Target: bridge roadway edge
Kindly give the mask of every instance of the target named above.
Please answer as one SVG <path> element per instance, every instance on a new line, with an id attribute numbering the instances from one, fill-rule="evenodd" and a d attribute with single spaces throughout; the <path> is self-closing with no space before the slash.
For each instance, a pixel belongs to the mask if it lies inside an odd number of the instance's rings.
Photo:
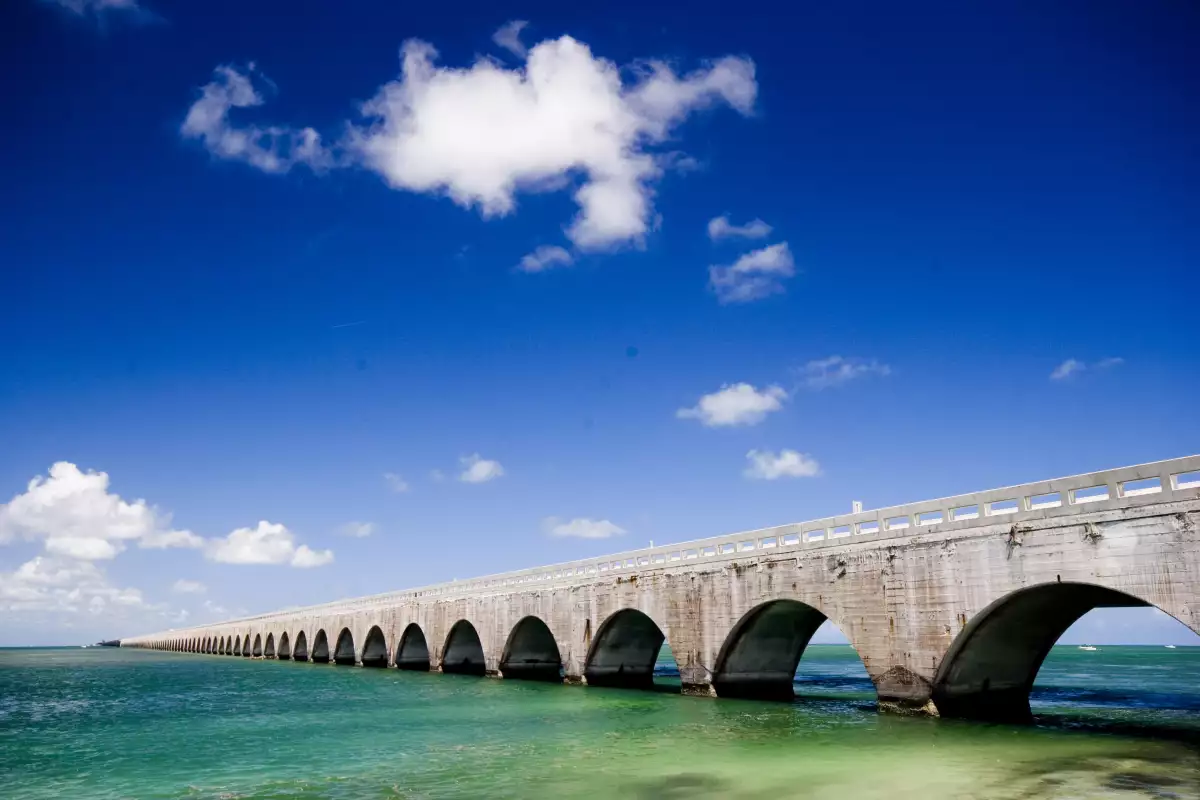
<path id="1" fill-rule="evenodd" d="M 419 625 L 427 640 L 432 669 L 440 668 L 449 631 L 460 620 L 468 620 L 478 633 L 488 675 L 499 675 L 509 635 L 523 618 L 534 615 L 546 624 L 557 646 L 566 682 L 585 682 L 589 652 L 606 621 L 625 608 L 643 612 L 665 635 L 678 663 L 684 694 L 711 696 L 722 653 L 739 623 L 764 603 L 790 599 L 818 611 L 837 625 L 857 651 L 875 685 L 882 710 L 936 714 L 946 706 L 967 717 L 980 695 L 1022 690 L 1020 678 L 1000 678 L 1009 656 L 978 646 L 967 659 L 990 669 L 995 685 L 947 668 L 947 653 L 959 657 L 975 626 L 1000 601 L 1030 587 L 1085 586 L 1112 590 L 1099 604 L 1152 604 L 1200 634 L 1200 490 L 1163 492 L 1159 502 L 1122 503 L 1115 499 L 1058 515 L 980 518 L 974 525 L 915 526 L 890 538 L 830 540 L 817 547 L 761 549 L 720 558 L 646 565 L 627 574 L 598 574 L 571 585 L 495 587 L 458 596 L 414 596 L 410 593 L 363 608 L 318 607 L 122 640 L 122 646 L 205 649 L 205 640 L 273 635 L 277 644 L 285 631 L 292 642 L 304 630 L 311 649 L 317 630 L 325 630 L 332 650 L 342 628 L 351 630 L 359 663 L 370 627 L 378 625 L 386 638 L 388 665 L 394 663 L 400 638 L 410 623 Z M 1020 623 L 1031 631 L 1061 601 L 1049 599 L 1051 605 Z M 1024 646 L 1010 636 L 991 640 Z M 777 640 L 762 640 L 768 651 Z"/>

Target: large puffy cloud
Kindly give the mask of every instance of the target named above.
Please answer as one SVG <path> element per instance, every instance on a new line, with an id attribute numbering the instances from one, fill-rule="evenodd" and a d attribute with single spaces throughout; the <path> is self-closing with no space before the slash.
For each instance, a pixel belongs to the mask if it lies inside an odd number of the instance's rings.
<path id="1" fill-rule="evenodd" d="M 752 111 L 757 91 L 754 65 L 749 59 L 726 56 L 682 76 L 660 60 L 637 63 L 623 73 L 616 64 L 594 55 L 587 45 L 568 36 L 543 41 L 525 52 L 518 23 L 498 31 L 496 41 L 525 62 L 511 69 L 486 57 L 465 68 L 438 66 L 436 50 L 426 42 L 411 39 L 402 45 L 400 79 L 385 84 L 362 108 L 364 121 L 350 125 L 334 156 L 311 128 L 236 126 L 230 122 L 230 110 L 261 105 L 263 98 L 250 81 L 253 71 L 221 66 L 189 112 L 181 133 L 199 140 L 217 157 L 243 161 L 267 172 L 285 172 L 299 162 L 319 168 L 334 165 L 360 165 L 376 172 L 395 189 L 446 195 L 462 207 L 478 209 L 485 217 L 506 215 L 515 209 L 517 192 L 559 191 L 572 186 L 579 211 L 566 233 L 577 248 L 592 250 L 639 242 L 654 225 L 653 185 L 663 172 L 682 162 L 679 152 L 656 150 L 693 111 L 725 104 L 746 115 Z"/>
<path id="2" fill-rule="evenodd" d="M 778 386 L 769 386 L 760 391 L 750 384 L 740 383 L 723 386 L 716 392 L 702 396 L 694 407 L 681 409 L 676 412 L 677 417 L 683 419 L 698 419 L 707 427 L 748 426 L 758 424 L 770 413 L 781 410 L 787 397 L 786 391 Z"/>
<path id="3" fill-rule="evenodd" d="M 744 254 L 734 264 L 726 266 L 709 266 L 710 287 L 722 304 L 749 302 L 784 292 L 783 280 L 795 275 L 795 262 L 786 241 Z"/>
<path id="4" fill-rule="evenodd" d="M 149 607 L 138 589 L 113 587 L 108 581 L 102 570 L 91 562 L 47 556 L 38 556 L 8 573 L 0 573 L 0 610 L 13 612 L 110 613 L 117 609 L 143 609 Z"/>
<path id="5" fill-rule="evenodd" d="M 242 565 L 288 565 L 299 568 L 319 567 L 332 562 L 334 558 L 332 550 L 315 551 L 304 545 L 297 545 L 294 534 L 283 525 L 262 520 L 253 528 L 238 528 L 225 537 L 210 540 L 207 553 L 210 559 L 217 562 Z"/>
<path id="6" fill-rule="evenodd" d="M 131 541 L 148 548 L 200 547 L 203 540 L 189 531 L 171 529 L 169 514 L 164 514 L 140 499 L 130 502 L 109 491 L 110 477 L 104 472 L 84 472 L 71 462 L 57 462 L 50 468 L 48 476 L 38 476 L 31 480 L 26 491 L 0 507 L 0 544 L 18 538 L 29 540 L 44 540 L 47 552 L 55 555 L 87 560 L 113 559 Z"/>

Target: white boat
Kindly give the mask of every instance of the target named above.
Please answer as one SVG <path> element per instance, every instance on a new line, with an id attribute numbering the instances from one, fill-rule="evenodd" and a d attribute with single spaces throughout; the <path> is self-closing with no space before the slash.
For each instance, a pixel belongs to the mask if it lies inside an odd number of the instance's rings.
<path id="1" fill-rule="evenodd" d="M 1088 651 L 1095 651 L 1098 649 L 1094 646 L 1084 645 L 1077 649 Z"/>
<path id="2" fill-rule="evenodd" d="M 1176 649 L 1176 646 L 1174 645 L 1166 645 L 1164 646 L 1168 649 Z"/>

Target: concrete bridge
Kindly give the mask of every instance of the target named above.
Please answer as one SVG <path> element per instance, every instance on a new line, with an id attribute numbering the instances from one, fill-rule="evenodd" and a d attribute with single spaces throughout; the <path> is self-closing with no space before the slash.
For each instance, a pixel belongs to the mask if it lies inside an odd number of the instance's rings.
<path id="1" fill-rule="evenodd" d="M 828 618 L 846 635 L 866 665 L 882 708 L 1017 722 L 1030 717 L 1028 694 L 1045 655 L 1070 624 L 1095 607 L 1154 605 L 1200 634 L 1200 455 L 1170 460 L 549 566 L 123 639 L 122 646 L 212 654 L 424 670 L 625 687 L 648 686 L 657 654 L 665 639 L 676 657 L 685 694 L 790 699 L 796 666 L 813 633 Z"/>

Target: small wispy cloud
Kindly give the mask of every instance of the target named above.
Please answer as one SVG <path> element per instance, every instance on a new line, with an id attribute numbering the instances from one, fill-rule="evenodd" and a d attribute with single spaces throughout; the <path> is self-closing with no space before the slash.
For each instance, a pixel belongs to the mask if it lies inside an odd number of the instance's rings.
<path id="1" fill-rule="evenodd" d="M 179 579 L 172 585 L 172 591 L 176 593 L 195 594 L 203 593 L 207 590 L 204 584 L 197 581 L 185 579 Z"/>
<path id="2" fill-rule="evenodd" d="M 761 219 L 755 219 L 743 225 L 732 224 L 727 216 L 720 216 L 708 221 L 707 232 L 710 240 L 715 241 L 731 238 L 757 239 L 766 237 L 772 232 L 773 228 Z"/>
<path id="3" fill-rule="evenodd" d="M 762 421 L 767 414 L 781 410 L 788 396 L 786 391 L 778 386 L 768 386 L 761 390 L 748 383 L 725 384 L 718 391 L 702 396 L 694 407 L 678 409 L 675 417 L 682 419 L 696 419 L 708 427 L 726 427 L 755 425 Z"/>
<path id="4" fill-rule="evenodd" d="M 709 266 L 710 287 L 721 304 L 750 302 L 785 292 L 783 280 L 795 275 L 795 262 L 786 241 L 744 254 L 734 264 L 726 266 Z"/>
<path id="5" fill-rule="evenodd" d="M 494 460 L 484 459 L 476 453 L 459 459 L 463 469 L 458 478 L 460 482 L 471 483 L 482 483 L 491 481 L 503 476 L 505 472 L 501 464 Z"/>
<path id="6" fill-rule="evenodd" d="M 606 519 L 576 518 L 566 521 L 560 519 L 556 517 L 549 517 L 543 520 L 543 529 L 551 536 L 562 538 L 603 539 L 624 535 L 627 531 Z"/>
<path id="7" fill-rule="evenodd" d="M 1087 370 L 1100 371 L 1110 369 L 1124 364 L 1124 359 L 1119 357 L 1108 357 L 1089 365 L 1083 361 L 1073 358 L 1068 358 L 1056 367 L 1049 375 L 1051 380 L 1062 381 Z"/>
<path id="8" fill-rule="evenodd" d="M 527 49 L 521 40 L 520 35 L 523 29 L 529 24 L 525 20 L 513 20 L 508 22 L 496 31 L 492 37 L 493 42 L 500 47 L 510 52 L 519 58 L 524 59 L 527 55 Z"/>
<path id="9" fill-rule="evenodd" d="M 798 370 L 800 381 L 805 388 L 812 390 L 820 390 L 839 386 L 860 379 L 872 376 L 886 377 L 892 373 L 891 367 L 874 359 L 848 358 L 836 354 L 827 358 L 810 361 Z"/>
<path id="10" fill-rule="evenodd" d="M 523 257 L 516 268 L 520 271 L 531 273 L 542 272 L 558 266 L 570 266 L 573 262 L 573 257 L 567 250 L 559 246 L 541 246 Z"/>
<path id="11" fill-rule="evenodd" d="M 388 488 L 395 493 L 404 493 L 409 491 L 410 487 L 403 477 L 398 474 L 391 472 L 386 472 L 382 475 Z"/>
<path id="12" fill-rule="evenodd" d="M 820 465 L 813 457 L 794 450 L 785 449 L 778 452 L 751 450 L 746 455 L 749 464 L 743 473 L 745 477 L 758 480 L 773 480 L 784 478 L 814 477 L 820 475 Z"/>
<path id="13" fill-rule="evenodd" d="M 140 6 L 136 0 L 43 0 L 48 3 L 59 6 L 81 16 L 89 14 L 100 14 L 107 11 L 121 11 L 136 12 L 140 10 Z"/>
<path id="14" fill-rule="evenodd" d="M 363 522 L 351 521 L 339 526 L 338 531 L 339 535 L 355 538 L 363 538 L 368 537 L 377 531 L 377 526 L 371 522 Z"/>

